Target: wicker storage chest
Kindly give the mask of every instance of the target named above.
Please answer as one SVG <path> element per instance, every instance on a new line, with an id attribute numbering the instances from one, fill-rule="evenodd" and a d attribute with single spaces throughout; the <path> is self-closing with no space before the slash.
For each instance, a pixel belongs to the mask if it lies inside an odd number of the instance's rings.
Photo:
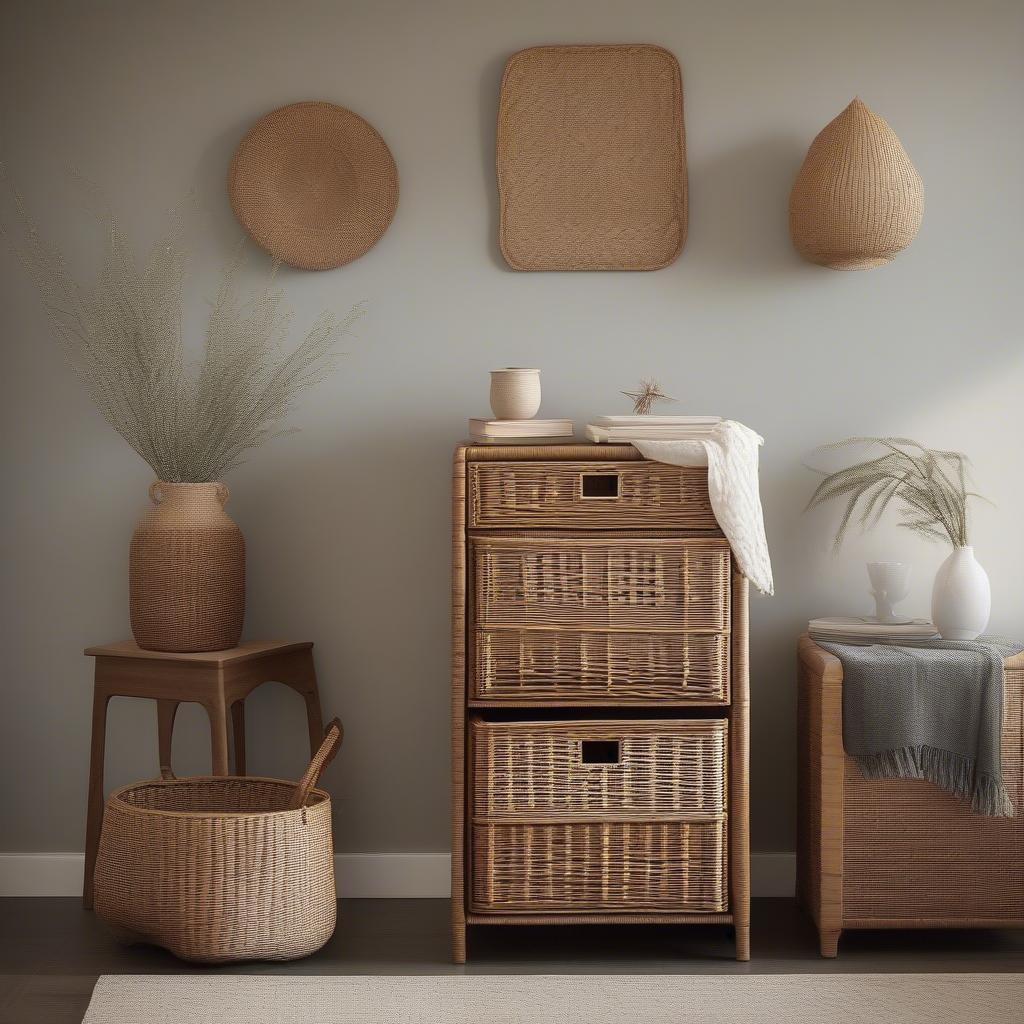
<path id="1" fill-rule="evenodd" d="M 453 497 L 453 932 L 455 960 L 464 961 L 466 925 L 534 923 L 717 922 L 735 925 L 738 959 L 749 957 L 746 587 L 709 507 L 706 472 L 647 462 L 630 446 L 558 445 L 505 447 L 467 446 L 456 450 Z"/>
<path id="2" fill-rule="evenodd" d="M 922 780 L 864 780 L 854 760 L 845 754 L 842 736 L 842 663 L 804 635 L 799 642 L 799 784 L 798 895 L 818 925 L 822 956 L 836 957 L 841 930 L 863 928 L 1024 927 L 1024 735 L 1024 654 L 1006 660 L 1002 754 L 1004 781 L 1019 813 L 1013 819 L 997 819 L 975 815 L 966 804 Z"/>

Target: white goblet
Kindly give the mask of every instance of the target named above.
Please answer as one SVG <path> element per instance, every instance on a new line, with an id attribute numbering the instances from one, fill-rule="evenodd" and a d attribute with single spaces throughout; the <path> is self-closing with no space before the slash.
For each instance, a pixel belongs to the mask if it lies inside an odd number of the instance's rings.
<path id="1" fill-rule="evenodd" d="M 910 565 L 898 562 L 873 562 L 866 565 L 872 588 L 871 592 L 876 601 L 876 617 L 878 622 L 887 624 L 904 623 L 912 621 L 905 617 L 897 616 L 894 611 L 894 606 L 907 597 L 909 590 Z"/>

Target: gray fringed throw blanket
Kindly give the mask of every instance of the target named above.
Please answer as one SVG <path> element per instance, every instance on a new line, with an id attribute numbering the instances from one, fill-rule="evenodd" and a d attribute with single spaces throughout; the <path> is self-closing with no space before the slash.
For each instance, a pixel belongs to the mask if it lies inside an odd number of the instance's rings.
<path id="1" fill-rule="evenodd" d="M 821 647 L 836 655 L 843 663 L 843 736 L 846 752 L 855 758 L 865 778 L 922 778 L 967 801 L 979 815 L 1013 817 L 1015 809 L 1002 781 L 1001 752 L 1003 698 L 1003 659 L 1024 650 L 1024 645 L 1001 638 L 985 636 L 976 641 L 929 640 L 921 645 L 884 645 L 858 646 L 817 641 Z"/>

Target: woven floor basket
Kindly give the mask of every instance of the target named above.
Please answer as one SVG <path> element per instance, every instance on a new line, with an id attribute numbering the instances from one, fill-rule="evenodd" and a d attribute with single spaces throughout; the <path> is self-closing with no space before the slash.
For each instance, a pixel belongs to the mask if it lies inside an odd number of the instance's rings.
<path id="1" fill-rule="evenodd" d="M 335 929 L 336 911 L 330 796 L 314 787 L 324 766 L 334 757 L 343 732 L 337 719 L 328 726 L 325 740 L 299 783 L 263 778 L 169 778 L 127 786 L 112 793 L 106 806 L 95 874 L 95 911 L 129 939 L 160 945 L 184 960 L 211 963 L 253 959 L 290 960 L 312 954 L 328 940 Z"/>

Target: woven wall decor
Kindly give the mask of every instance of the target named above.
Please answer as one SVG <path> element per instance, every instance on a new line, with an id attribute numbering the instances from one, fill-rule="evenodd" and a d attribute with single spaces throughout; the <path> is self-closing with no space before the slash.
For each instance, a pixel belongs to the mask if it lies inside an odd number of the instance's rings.
<path id="1" fill-rule="evenodd" d="M 838 270 L 862 270 L 888 263 L 914 239 L 923 219 L 923 183 L 895 133 L 884 119 L 873 112 L 857 98 L 814 139 L 794 184 L 789 205 L 790 232 L 794 246 L 807 261 Z"/>
<path id="2" fill-rule="evenodd" d="M 299 269 L 319 270 L 339 267 L 365 254 L 382 236 L 394 216 L 398 199 L 398 174 L 391 152 L 377 131 L 354 112 L 330 103 L 317 101 L 293 104 L 268 113 L 251 128 L 238 147 L 229 172 L 229 194 L 236 216 L 256 243 L 280 260 Z"/>
<path id="3" fill-rule="evenodd" d="M 651 45 L 540 46 L 515 53 L 507 63 L 501 87 L 497 135 L 497 174 L 500 203 L 500 247 L 508 264 L 516 270 L 656 270 L 673 263 L 684 245 L 687 226 L 687 186 L 681 72 L 675 56 L 660 47 Z"/>

